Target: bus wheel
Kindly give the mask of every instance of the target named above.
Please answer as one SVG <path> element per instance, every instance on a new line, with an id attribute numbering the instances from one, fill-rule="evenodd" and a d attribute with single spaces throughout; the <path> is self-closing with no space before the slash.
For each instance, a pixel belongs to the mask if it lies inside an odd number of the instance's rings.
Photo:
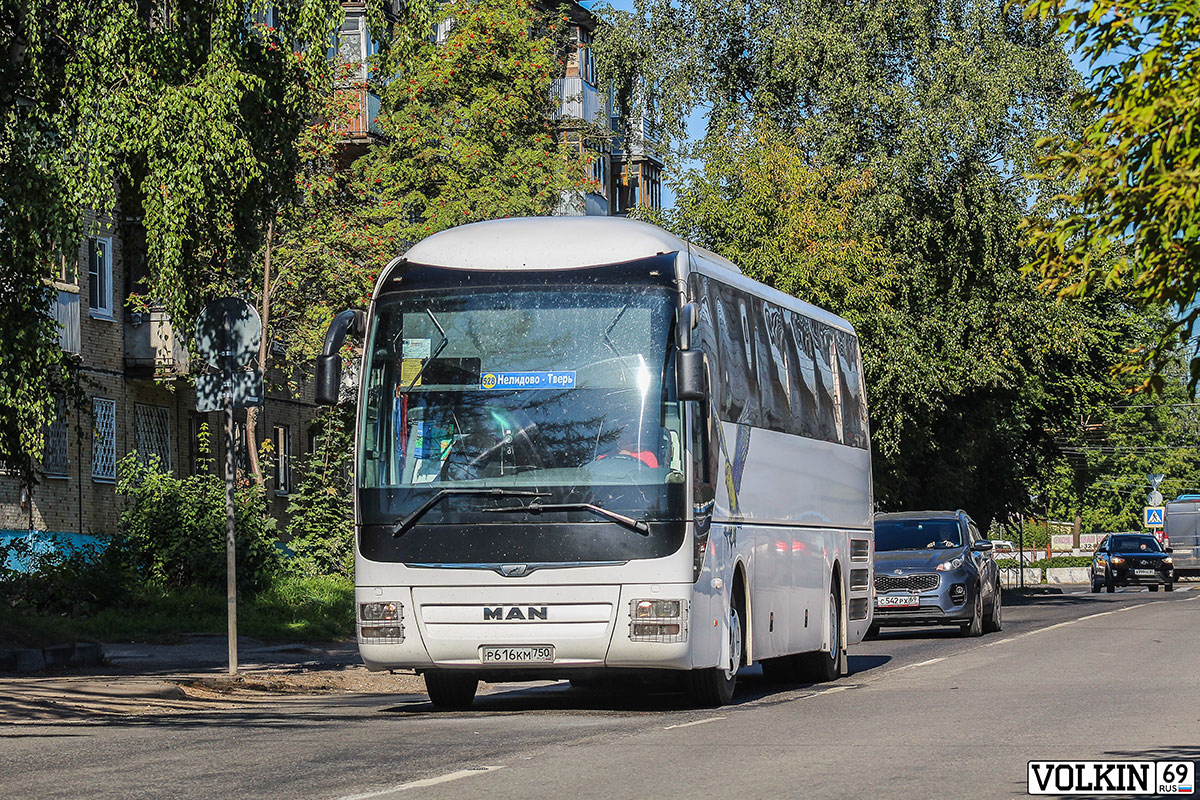
<path id="1" fill-rule="evenodd" d="M 473 674 L 450 671 L 431 670 L 424 673 L 426 688 L 432 704 L 437 708 L 451 710 L 461 710 L 469 708 L 472 704 L 477 690 L 478 680 Z"/>
<path id="2" fill-rule="evenodd" d="M 732 700 L 738 671 L 742 662 L 742 644 L 744 640 L 744 620 L 736 605 L 729 609 L 729 643 L 730 663 L 725 666 L 693 670 L 686 674 L 687 691 L 694 705 L 705 707 L 715 707 L 728 704 Z"/>
<path id="3" fill-rule="evenodd" d="M 839 581 L 831 577 L 831 588 L 828 600 L 830 640 L 829 649 L 801 655 L 804 660 L 807 676 L 812 682 L 827 682 L 837 679 L 845 670 L 847 658 L 845 649 L 842 645 L 841 627 L 842 615 Z"/>

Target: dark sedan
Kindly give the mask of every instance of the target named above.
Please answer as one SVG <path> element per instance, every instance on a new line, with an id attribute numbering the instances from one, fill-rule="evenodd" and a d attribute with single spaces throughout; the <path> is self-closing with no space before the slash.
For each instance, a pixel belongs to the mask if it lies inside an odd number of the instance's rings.
<path id="1" fill-rule="evenodd" d="M 1157 591 L 1160 584 L 1167 591 L 1173 591 L 1174 571 L 1170 548 L 1163 549 L 1155 536 L 1146 534 L 1109 534 L 1102 539 L 1094 553 L 1091 568 L 1091 587 L 1093 592 L 1099 592 L 1102 586 L 1108 592 L 1114 592 L 1117 586 L 1147 586 L 1150 591 Z"/>

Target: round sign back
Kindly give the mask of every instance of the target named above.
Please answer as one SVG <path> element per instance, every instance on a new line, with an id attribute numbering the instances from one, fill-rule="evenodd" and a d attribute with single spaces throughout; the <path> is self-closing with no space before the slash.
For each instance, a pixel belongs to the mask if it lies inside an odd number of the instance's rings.
<path id="1" fill-rule="evenodd" d="M 221 298 L 208 303 L 197 319 L 195 328 L 197 353 L 206 362 L 217 369 L 225 369 L 228 360 L 230 369 L 239 370 L 249 366 L 258 353 L 262 334 L 261 320 L 256 310 L 246 301 L 236 298 Z"/>

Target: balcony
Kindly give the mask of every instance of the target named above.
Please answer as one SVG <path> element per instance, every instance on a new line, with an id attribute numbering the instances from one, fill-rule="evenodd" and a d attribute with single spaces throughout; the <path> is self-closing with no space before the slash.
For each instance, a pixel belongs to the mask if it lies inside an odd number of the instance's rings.
<path id="1" fill-rule="evenodd" d="M 189 355 L 181 338 L 177 336 L 167 312 L 153 307 L 150 311 L 131 312 L 125 315 L 124 358 L 125 375 L 131 379 L 145 379 L 168 378 L 186 375 L 189 369 Z"/>
<path id="2" fill-rule="evenodd" d="M 338 90 L 340 95 L 346 98 L 351 105 L 350 110 L 351 114 L 346 126 L 341 132 L 349 142 L 368 144 L 376 140 L 382 135 L 377 119 L 379 114 L 381 101 L 378 95 L 364 88 L 346 88 Z"/>
<path id="3" fill-rule="evenodd" d="M 607 121 L 609 111 L 606 100 L 596 88 L 577 76 L 556 79 L 553 91 L 559 103 L 559 118 L 566 120 L 581 120 L 596 124 Z"/>

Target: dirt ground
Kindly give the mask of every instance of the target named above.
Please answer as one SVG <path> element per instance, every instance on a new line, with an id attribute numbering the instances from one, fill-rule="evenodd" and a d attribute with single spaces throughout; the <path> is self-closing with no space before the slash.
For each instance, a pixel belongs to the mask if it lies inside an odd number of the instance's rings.
<path id="1" fill-rule="evenodd" d="M 329 669 L 295 669 L 263 670 L 237 675 L 209 675 L 175 682 L 191 699 L 214 699 L 260 695 L 306 695 L 351 693 L 408 694 L 426 692 L 423 678 L 412 672 L 371 672 L 361 665 Z"/>

